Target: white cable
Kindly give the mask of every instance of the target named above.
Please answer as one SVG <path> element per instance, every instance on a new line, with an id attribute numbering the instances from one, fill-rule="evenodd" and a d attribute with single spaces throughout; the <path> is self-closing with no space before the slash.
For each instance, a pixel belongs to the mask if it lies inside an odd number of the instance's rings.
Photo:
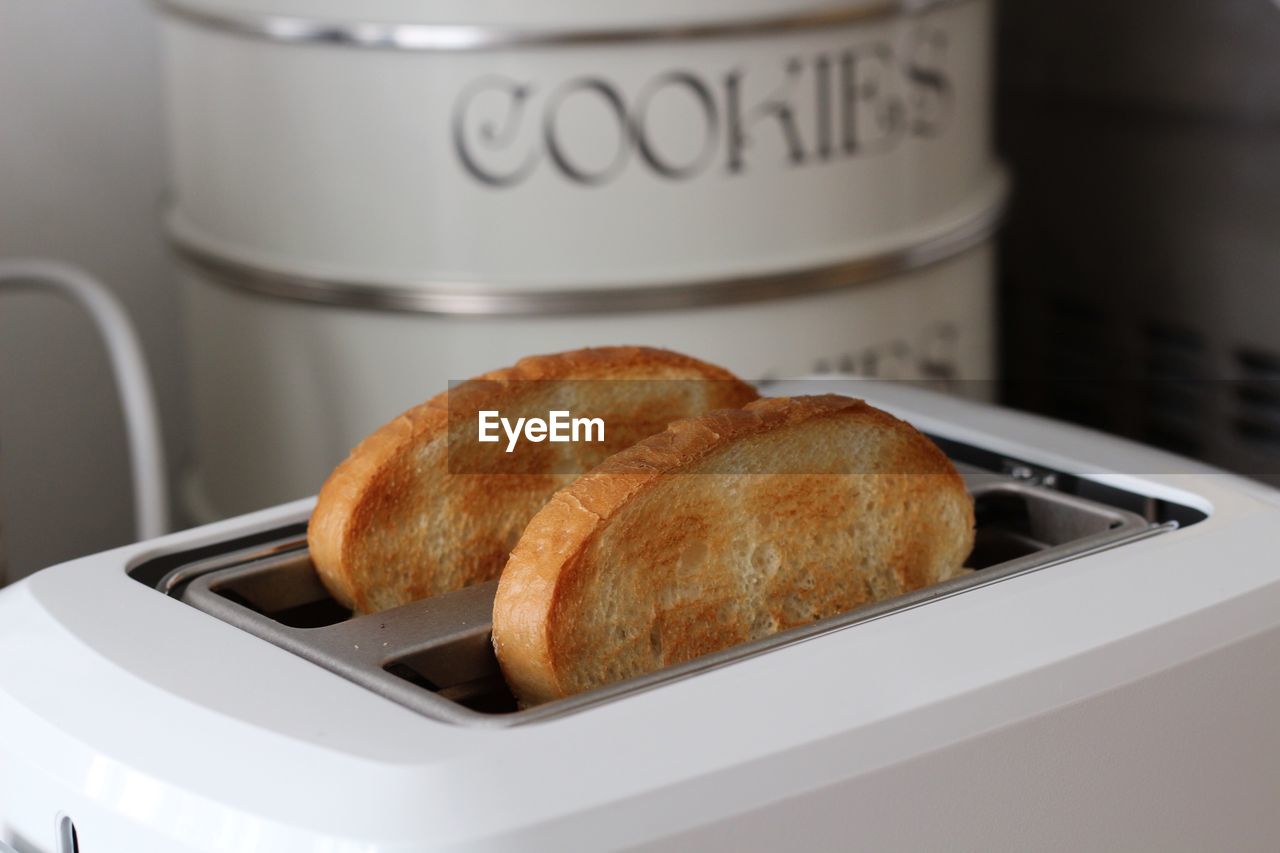
<path id="1" fill-rule="evenodd" d="M 105 345 L 117 385 L 129 443 L 136 530 L 139 539 L 150 539 L 168 531 L 167 480 L 157 407 L 141 347 L 123 306 L 104 285 L 82 270 L 61 262 L 38 259 L 0 259 L 0 286 L 50 289 L 69 297 L 84 307 L 96 325 Z"/>

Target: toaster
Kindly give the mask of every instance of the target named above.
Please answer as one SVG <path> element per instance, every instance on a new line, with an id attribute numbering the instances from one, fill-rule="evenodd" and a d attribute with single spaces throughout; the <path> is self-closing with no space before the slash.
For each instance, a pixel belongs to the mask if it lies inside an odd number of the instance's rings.
<path id="1" fill-rule="evenodd" d="M 380 853 L 396 851 L 749 850 L 1274 850 L 1280 827 L 1280 493 L 1250 480 L 1101 433 L 919 388 L 872 381 L 822 379 L 778 382 L 761 389 L 770 394 L 846 393 L 864 398 L 924 430 L 956 462 L 975 501 L 977 531 L 969 572 L 935 586 L 570 698 L 521 710 L 501 680 L 488 635 L 493 583 L 354 618 L 325 593 L 306 554 L 308 499 L 60 564 L 0 591 L 0 840 L 19 853 L 190 851 Z"/>

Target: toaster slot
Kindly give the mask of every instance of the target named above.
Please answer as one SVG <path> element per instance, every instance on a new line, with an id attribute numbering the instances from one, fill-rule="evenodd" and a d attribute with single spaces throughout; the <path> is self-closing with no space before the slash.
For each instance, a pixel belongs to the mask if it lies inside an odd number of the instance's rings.
<path id="1" fill-rule="evenodd" d="M 352 616 L 351 611 L 334 600 L 325 588 L 308 560 L 295 558 L 276 563 L 271 570 L 262 570 L 226 573 L 208 586 L 211 591 L 285 626 L 296 628 L 316 628 L 345 621 Z"/>
<path id="2" fill-rule="evenodd" d="M 477 712 L 488 714 L 500 714 L 514 712 L 519 709 L 496 664 L 496 660 L 491 653 L 485 653 L 482 657 L 487 657 L 487 674 L 470 679 L 441 685 L 427 679 L 412 661 L 395 661 L 384 667 L 387 672 L 433 693 L 441 698 Z M 475 656 L 478 662 L 482 656 Z"/>
<path id="3" fill-rule="evenodd" d="M 1117 529 L 1138 527 L 1138 522 L 1127 514 L 1101 508 L 1089 503 L 1055 495 L 1050 499 L 1036 489 L 1009 483 L 993 487 L 973 489 L 976 525 L 974 549 L 966 563 L 969 568 L 984 569 L 1060 547 Z"/>
<path id="4" fill-rule="evenodd" d="M 456 722 L 465 722 L 469 715 L 505 714 L 516 710 L 515 700 L 503 681 L 491 643 L 491 610 L 497 582 L 482 584 L 377 613 L 354 616 L 326 595 L 305 550 L 248 561 L 195 578 L 181 592 L 181 598 L 189 604 L 416 710 Z M 298 613 L 321 614 L 319 619 L 298 619 Z"/>
<path id="5" fill-rule="evenodd" d="M 1169 529 L 1124 509 L 1003 474 L 960 465 L 976 507 L 975 547 L 966 565 L 974 571 L 933 586 L 591 692 L 521 711 L 504 683 L 491 645 L 490 616 L 497 582 L 486 583 L 370 615 L 353 615 L 328 596 L 312 565 L 302 540 L 295 538 L 289 547 L 278 543 L 255 554 L 238 551 L 219 561 L 202 553 L 200 561 L 171 569 L 162 588 L 192 605 L 424 715 L 447 722 L 472 725 L 507 726 L 557 716 L 797 642 L 968 590 Z"/>

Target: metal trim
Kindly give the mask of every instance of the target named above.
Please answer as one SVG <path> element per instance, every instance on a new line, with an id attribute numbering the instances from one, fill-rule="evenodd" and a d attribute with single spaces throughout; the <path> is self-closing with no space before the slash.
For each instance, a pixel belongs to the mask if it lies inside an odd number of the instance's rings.
<path id="1" fill-rule="evenodd" d="M 288 44 L 306 44 L 386 50 L 452 52 L 583 45 L 603 45 L 656 41 L 684 41 L 757 36 L 846 26 L 869 20 L 920 14 L 967 0 L 884 0 L 852 6 L 732 20 L 611 28 L 540 28 L 473 25 L 321 20 L 295 16 L 201 9 L 173 0 L 154 0 L 160 11 L 180 21 L 232 35 Z"/>
<path id="2" fill-rule="evenodd" d="M 490 610 L 496 580 L 324 627 L 297 628 L 284 625 L 216 592 L 218 587 L 247 575 L 278 571 L 283 562 L 310 558 L 284 549 L 232 561 L 216 568 L 208 562 L 199 571 L 193 564 L 188 586 L 165 591 L 190 605 L 356 683 L 433 720 L 476 728 L 501 729 L 555 719 L 774 651 L 973 590 L 1176 530 L 1177 522 L 1150 523 L 1134 513 L 1046 487 L 1031 485 L 968 466 L 960 467 L 972 496 L 1009 491 L 1111 522 L 1111 526 L 978 571 L 871 604 L 816 622 L 721 650 L 681 663 L 528 709 L 495 715 L 477 711 L 415 686 L 386 670 L 386 666 L 438 645 L 451 645 L 461 639 L 487 639 L 489 628 L 484 615 Z"/>
<path id="3" fill-rule="evenodd" d="M 762 275 L 624 287 L 545 290 L 504 290 L 476 282 L 400 282 L 333 279 L 275 270 L 233 259 L 195 245 L 170 230 L 170 243 L 185 261 L 220 284 L 261 295 L 315 304 L 388 311 L 449 315 L 491 316 L 510 315 L 574 315 L 612 312 L 651 311 L 737 304 L 842 290 L 920 269 L 956 257 L 988 240 L 1002 221 L 1004 206 L 1002 199 L 960 225 L 922 242 L 841 263 Z"/>

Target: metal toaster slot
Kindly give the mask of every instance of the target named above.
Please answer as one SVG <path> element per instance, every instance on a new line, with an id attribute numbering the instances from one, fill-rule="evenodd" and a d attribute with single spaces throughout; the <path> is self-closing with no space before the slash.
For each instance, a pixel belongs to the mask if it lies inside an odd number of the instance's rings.
<path id="1" fill-rule="evenodd" d="M 370 615 L 352 616 L 328 596 L 313 570 L 302 537 L 272 548 L 265 557 L 227 562 L 206 561 L 199 572 L 180 569 L 171 574 L 180 580 L 163 587 L 192 605 L 432 718 L 460 724 L 504 726 L 550 718 L 901 610 L 1168 529 L 1121 509 L 990 472 L 960 466 L 975 502 L 977 525 L 975 548 L 967 564 L 976 571 L 917 592 L 858 608 L 854 611 L 574 697 L 521 711 L 502 679 L 491 645 L 490 616 L 496 581 Z"/>
<path id="2" fill-rule="evenodd" d="M 332 598 L 321 582 L 309 560 L 294 557 L 275 566 L 273 570 L 224 575 L 210 585 L 210 589 L 228 599 L 287 627 L 296 628 L 316 628 L 343 622 L 351 618 L 352 612 Z"/>
<path id="3" fill-rule="evenodd" d="M 1126 520 L 1106 512 L 1090 512 L 1079 507 L 1041 499 L 1036 492 L 1026 487 L 984 488 L 974 494 L 976 523 L 974 550 L 965 564 L 970 568 L 985 569 L 1061 546 L 1125 526 Z"/>

